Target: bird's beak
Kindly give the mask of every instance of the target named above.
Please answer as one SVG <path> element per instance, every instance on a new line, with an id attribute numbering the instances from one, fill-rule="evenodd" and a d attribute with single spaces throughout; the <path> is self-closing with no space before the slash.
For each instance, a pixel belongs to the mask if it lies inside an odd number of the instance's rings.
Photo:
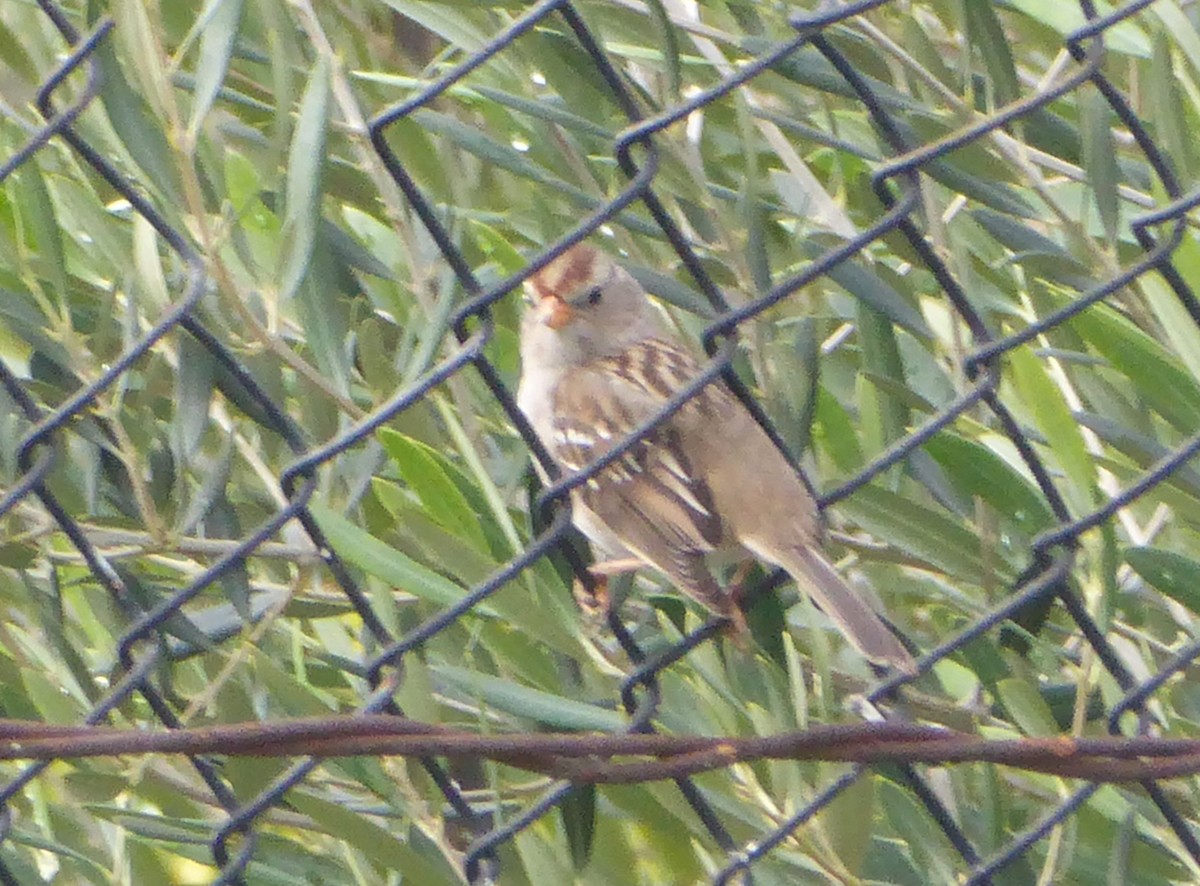
<path id="1" fill-rule="evenodd" d="M 554 295 L 548 295 L 543 298 L 540 307 L 541 322 L 552 329 L 558 330 L 567 325 L 573 319 L 574 311 L 561 297 Z"/>

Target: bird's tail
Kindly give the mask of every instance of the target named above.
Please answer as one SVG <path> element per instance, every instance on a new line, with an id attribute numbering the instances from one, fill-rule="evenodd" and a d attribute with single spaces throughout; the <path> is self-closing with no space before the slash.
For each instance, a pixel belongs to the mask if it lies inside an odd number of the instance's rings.
<path id="1" fill-rule="evenodd" d="M 865 600 L 847 584 L 820 551 L 807 547 L 800 547 L 786 552 L 782 559 L 776 551 L 755 551 L 749 540 L 743 539 L 743 544 L 761 558 L 779 563 L 815 601 L 834 622 L 849 642 L 869 660 L 910 674 L 916 672 L 916 662 L 897 637 Z"/>

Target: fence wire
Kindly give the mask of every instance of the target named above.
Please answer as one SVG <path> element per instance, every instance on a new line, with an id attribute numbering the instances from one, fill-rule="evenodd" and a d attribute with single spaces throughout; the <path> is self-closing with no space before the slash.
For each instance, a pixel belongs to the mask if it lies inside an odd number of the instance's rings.
<path id="1" fill-rule="evenodd" d="M 986 414 L 1035 481 L 1056 522 L 1033 540 L 1027 567 L 998 606 L 920 656 L 921 673 L 1015 620 L 1036 633 L 1040 609 L 1060 608 L 1123 694 L 1105 706 L 1111 734 L 1151 730 L 1153 695 L 1200 656 L 1200 640 L 1180 647 L 1156 674 L 1132 673 L 1085 606 L 1074 581 L 1080 536 L 1110 523 L 1118 511 L 1148 494 L 1200 452 L 1200 433 L 1166 452 L 1135 480 L 1088 511 L 1069 506 L 1058 480 L 1005 400 L 1005 357 L 1150 274 L 1161 275 L 1185 317 L 1200 327 L 1200 304 L 1175 259 L 1200 193 L 1184 193 L 1169 162 L 1105 71 L 1105 37 L 1152 2 L 1125 3 L 1103 17 L 1091 2 L 1078 4 L 1087 23 L 1062 41 L 1070 60 L 1028 95 L 934 142 L 919 141 L 900 107 L 839 48 L 836 28 L 891 1 L 832 4 L 793 16 L 794 37 L 756 51 L 720 82 L 653 116 L 644 116 L 635 89 L 572 2 L 550 0 L 532 5 L 507 28 L 404 101 L 383 109 L 368 123 L 371 145 L 466 295 L 449 322 L 459 346 L 424 374 L 325 445 L 312 446 L 279 399 L 227 345 L 199 306 L 210 284 L 202 257 L 181 227 L 146 198 L 141 187 L 83 137 L 76 122 L 98 95 L 101 50 L 114 36 L 110 19 L 81 34 L 59 3 L 37 0 L 63 37 L 66 55 L 45 77 L 36 104 L 46 122 L 0 164 L 0 183 L 62 141 L 174 250 L 181 272 L 175 301 L 162 306 L 152 326 L 135 330 L 116 358 L 62 402 L 45 402 L 31 381 L 0 361 L 0 376 L 10 409 L 24 421 L 15 455 L 18 477 L 0 497 L 0 516 L 35 501 L 71 543 L 118 612 L 123 628 L 113 647 L 119 666 L 85 721 L 102 724 L 137 696 L 146 718 L 177 729 L 180 702 L 167 672 L 182 654 L 172 625 L 198 596 L 222 585 L 290 524 L 299 524 L 364 627 L 374 653 L 365 662 L 336 662 L 365 680 L 359 713 L 404 715 L 395 698 L 408 657 L 541 559 L 557 551 L 585 581 L 585 564 L 568 543 L 568 492 L 600 468 L 556 480 L 531 503 L 541 529 L 522 554 L 428 620 L 397 633 L 324 534 L 310 509 L 322 469 L 357 450 L 385 426 L 450 380 L 471 375 L 483 382 L 536 457 L 557 477 L 488 351 L 496 332 L 493 309 L 535 271 L 633 208 L 643 209 L 711 305 L 714 317 L 702 336 L 709 359 L 703 376 L 664 408 L 675 409 L 704 384 L 719 376 L 778 440 L 754 394 L 734 370 L 736 334 L 759 315 L 884 241 L 905 243 L 911 259 L 931 275 L 953 315 L 970 333 L 961 365 L 966 382 L 957 395 L 850 478 L 820 496 L 822 507 L 850 498 L 966 414 Z M 838 243 L 749 303 L 729 305 L 664 196 L 659 136 L 804 51 L 815 50 L 866 111 L 889 156 L 870 175 L 882 211 L 870 227 Z M 64 439 L 82 428 L 104 435 L 104 419 L 92 411 L 99 395 L 112 389 L 166 336 L 177 336 L 212 359 L 221 390 L 281 440 L 295 458 L 277 481 L 285 501 L 181 589 L 165 594 L 146 593 L 129 567 L 112 563 L 85 532 L 49 476 L 69 451 Z M 1011 335 L 996 335 L 954 265 L 932 243 L 927 218 L 945 208 L 924 203 L 923 176 L 938 177 L 938 161 L 997 132 L 1010 131 L 1066 94 L 1095 89 L 1152 169 L 1158 205 L 1131 222 L 1141 253 L 1104 279 L 1083 283 L 1062 307 Z M 603 82 L 628 123 L 609 148 L 626 184 L 511 276 L 486 282 L 477 277 L 451 229 L 455 219 L 428 196 L 396 150 L 398 123 L 421 128 L 421 110 L 451 99 L 455 86 L 549 21 L 566 27 L 584 64 Z M 948 806 L 930 770 L 906 765 L 891 773 L 962 859 L 956 876 L 968 883 L 1022 882 L 1031 872 L 1025 855 L 1080 810 L 1101 787 L 1091 783 L 1050 799 L 1041 818 L 1023 823 L 997 851 L 982 850 L 962 826 L 962 812 Z M 211 834 L 210 851 L 223 883 L 243 883 L 261 846 L 260 825 L 322 762 L 304 758 L 254 788 L 239 783 L 212 760 L 196 756 L 190 761 L 226 817 Z M 466 775 L 443 760 L 420 761 L 448 803 L 446 814 L 468 836 L 463 873 L 472 884 L 502 879 L 501 852 L 516 836 L 570 800 L 577 788 L 563 782 L 501 820 L 493 804 L 472 799 Z M 815 789 L 809 802 L 749 840 L 733 836 L 728 817 L 690 777 L 674 783 L 712 841 L 713 883 L 750 882 L 758 864 L 869 773 L 857 766 Z M 620 690 L 629 732 L 653 732 L 670 669 L 720 633 L 718 619 L 669 646 L 643 647 L 615 608 L 606 623 L 631 663 Z M 1166 826 L 1199 867 L 1200 845 L 1190 822 L 1162 783 L 1141 785 Z M 10 777 L 0 792 L 0 847 L 15 839 L 11 802 L 46 774 L 47 764 L 35 764 Z M 885 675 L 865 698 L 883 710 L 914 677 Z M 761 577 L 746 591 L 748 608 L 783 580 L 779 573 Z M 22 870 L 0 851 L 0 883 L 19 884 Z M 58 96 L 71 77 L 86 81 L 69 105 Z"/>

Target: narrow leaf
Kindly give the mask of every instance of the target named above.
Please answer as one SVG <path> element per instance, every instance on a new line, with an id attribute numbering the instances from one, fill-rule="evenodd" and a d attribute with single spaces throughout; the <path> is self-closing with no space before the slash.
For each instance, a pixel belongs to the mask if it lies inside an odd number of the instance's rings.
<path id="1" fill-rule="evenodd" d="M 1008 714 L 1025 734 L 1032 737 L 1042 737 L 1058 735 L 1059 731 L 1051 709 L 1036 688 L 1024 679 L 1018 678 L 1005 678 L 996 683 L 996 691 Z"/>
<path id="2" fill-rule="evenodd" d="M 474 509 L 451 478 L 442 456 L 430 447 L 416 440 L 389 429 L 385 429 L 379 433 L 380 441 L 396 465 L 403 480 L 418 497 L 431 518 L 475 546 L 477 550 L 487 552 L 488 546 Z"/>
<path id="3" fill-rule="evenodd" d="M 981 55 L 994 95 L 994 107 L 1000 107 L 1016 100 L 1019 95 L 1019 86 L 1010 43 L 1003 30 L 991 0 L 965 0 L 965 8 L 968 39 Z"/>
<path id="4" fill-rule="evenodd" d="M 1043 0 L 1009 0 L 1006 5 L 1055 30 L 1064 37 L 1087 25 L 1087 20 L 1079 5 L 1067 3 L 1048 3 Z M 1133 19 L 1125 18 L 1103 31 L 1106 48 L 1125 54 L 1148 58 L 1150 52 L 1150 40 Z"/>
<path id="5" fill-rule="evenodd" d="M 1200 424 L 1200 385 L 1160 343 L 1108 306 L 1098 305 L 1072 319 L 1072 327 L 1103 355 L 1115 369 L 1127 377 L 1135 386 L 1140 398 L 1179 430 L 1191 435 Z"/>
<path id="6" fill-rule="evenodd" d="M 837 506 L 838 511 L 879 539 L 896 547 L 900 553 L 924 561 L 948 574 L 973 583 L 983 583 L 986 570 L 1005 564 L 987 563 L 979 553 L 980 541 L 974 531 L 959 520 L 951 519 L 903 496 L 875 486 L 867 486 L 857 491 Z M 1002 582 L 1011 576 L 1001 575 Z"/>
<path id="7" fill-rule="evenodd" d="M 217 0 L 202 31 L 193 92 L 193 105 L 188 127 L 189 140 L 194 140 L 224 81 L 237 36 L 245 0 Z"/>
<path id="8" fill-rule="evenodd" d="M 923 339 L 929 339 L 932 334 L 922 315 L 903 295 L 879 276 L 857 262 L 841 262 L 828 271 L 827 275 L 857 299 L 902 328 Z M 828 237 L 823 241 L 811 240 L 806 243 L 805 249 L 812 258 L 816 259 L 826 252 L 828 241 Z"/>
<path id="9" fill-rule="evenodd" d="M 337 513 L 321 505 L 312 504 L 310 510 L 330 543 L 347 561 L 400 590 L 441 606 L 452 606 L 465 596 L 464 589 L 418 563 Z M 473 611 L 483 614 L 494 615 L 493 611 L 485 605 L 479 605 Z"/>
<path id="10" fill-rule="evenodd" d="M 1124 553 L 1124 559 L 1136 573 L 1152 586 L 1181 604 L 1194 614 L 1200 614 L 1200 562 L 1168 550 L 1151 547 L 1128 548 Z"/>
<path id="11" fill-rule="evenodd" d="M 1089 90 L 1081 99 L 1084 166 L 1087 172 L 1089 186 L 1096 204 L 1104 230 L 1110 242 L 1116 243 L 1118 235 L 1119 216 L 1118 169 L 1115 144 L 1109 123 L 1110 109 L 1106 99 L 1094 90 Z"/>
<path id="12" fill-rule="evenodd" d="M 181 335 L 178 340 L 178 365 L 175 377 L 175 401 L 177 408 L 172 428 L 173 432 L 172 439 L 179 460 L 185 464 L 196 451 L 209 420 L 209 408 L 214 385 L 214 361 L 207 349 L 189 335 Z"/>
<path id="13" fill-rule="evenodd" d="M 1037 488 L 1014 470 L 999 456 L 985 445 L 944 431 L 925 443 L 925 450 L 945 469 L 945 473 L 963 493 L 986 500 L 1002 517 L 1012 520 L 1030 535 L 1053 525 L 1053 516 L 1045 500 Z"/>
<path id="14" fill-rule="evenodd" d="M 590 859 L 595 836 L 596 812 L 596 790 L 594 785 L 583 785 L 572 790 L 559 806 L 559 812 L 567 839 L 573 865 L 578 872 L 584 869 Z"/>
<path id="15" fill-rule="evenodd" d="M 626 727 L 625 717 L 615 711 L 523 686 L 506 679 L 446 664 L 438 664 L 431 668 L 432 672 L 471 697 L 476 697 L 496 709 L 556 729 L 589 731 L 616 732 Z"/>
<path id="16" fill-rule="evenodd" d="M 279 276 L 281 296 L 286 299 L 295 294 L 309 267 L 319 218 L 322 172 L 328 123 L 328 102 L 330 90 L 328 61 L 321 56 L 314 66 L 306 89 L 300 103 L 298 120 L 288 154 L 282 260 Z"/>
<path id="17" fill-rule="evenodd" d="M 1008 355 L 1015 384 L 1025 407 L 1040 432 L 1045 436 L 1052 456 L 1070 480 L 1069 489 L 1073 503 L 1082 513 L 1095 505 L 1096 497 L 1094 465 L 1086 449 L 1080 429 L 1066 402 L 1063 394 L 1052 380 L 1047 370 L 1028 347 L 1013 349 Z"/>

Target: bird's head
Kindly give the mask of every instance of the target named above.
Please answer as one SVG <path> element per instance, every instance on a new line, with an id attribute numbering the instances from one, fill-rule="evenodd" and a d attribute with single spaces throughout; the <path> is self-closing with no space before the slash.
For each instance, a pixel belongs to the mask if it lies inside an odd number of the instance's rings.
<path id="1" fill-rule="evenodd" d="M 543 365 L 575 365 L 618 353 L 657 333 L 657 321 L 642 286 L 606 254 L 586 244 L 579 244 L 567 250 L 529 278 L 524 284 L 527 307 L 522 326 L 522 351 L 524 360 L 535 359 Z"/>

